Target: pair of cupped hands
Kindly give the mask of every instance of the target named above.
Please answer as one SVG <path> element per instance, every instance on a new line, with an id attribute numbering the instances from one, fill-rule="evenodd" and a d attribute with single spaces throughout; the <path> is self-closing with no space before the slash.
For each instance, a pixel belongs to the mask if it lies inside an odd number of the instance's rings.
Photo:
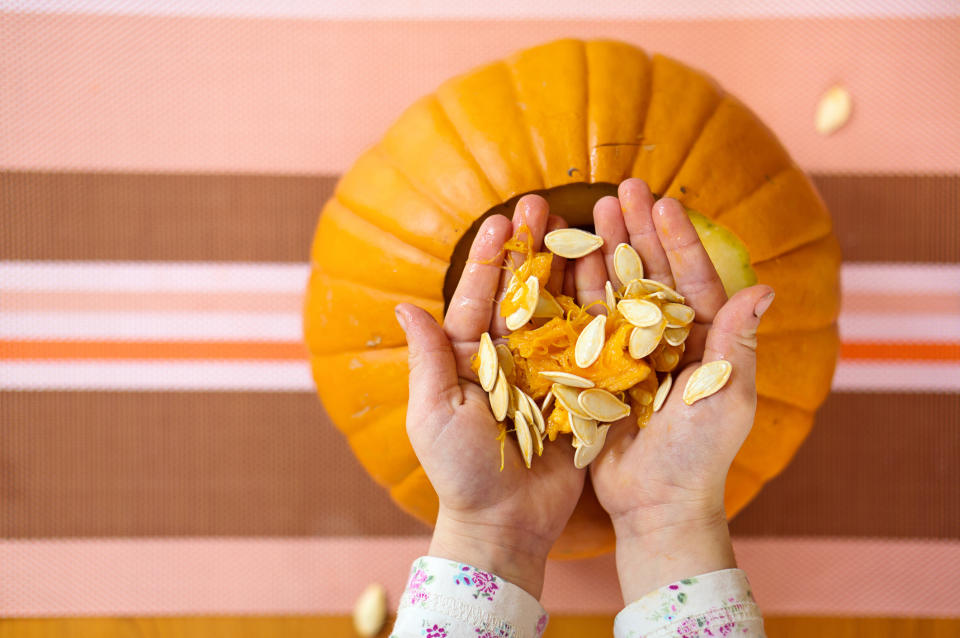
<path id="1" fill-rule="evenodd" d="M 755 366 L 756 333 L 761 316 L 774 298 L 771 287 L 760 285 L 740 290 L 730 300 L 682 205 L 675 198 L 656 201 L 644 181 L 632 177 L 618 185 L 618 195 L 597 200 L 593 212 L 595 231 L 605 240 L 602 248 L 570 264 L 555 255 L 547 290 L 572 296 L 582 305 L 603 299 L 607 279 L 619 286 L 612 262 L 616 245 L 629 242 L 642 258 L 646 276 L 678 290 L 697 314 L 668 400 L 641 430 L 634 415 L 611 426 L 603 452 L 589 467 L 595 495 L 612 520 L 617 540 L 617 564 L 623 598 L 628 603 L 667 583 L 707 572 L 735 566 L 723 504 L 724 483 L 730 464 L 750 430 L 756 407 Z M 500 257 L 503 245 L 523 223 L 528 227 L 536 251 L 548 231 L 566 227 L 564 219 L 550 214 L 545 198 L 528 194 L 518 201 L 512 221 L 495 214 L 482 223 L 441 327 L 425 310 L 409 304 L 398 305 L 395 312 L 409 343 L 410 386 L 406 433 L 439 498 L 439 512 L 429 554 L 487 569 L 540 598 L 547 555 L 567 523 L 582 492 L 586 471 L 574 468 L 572 446 L 561 441 L 547 444 L 528 470 L 513 439 L 508 437 L 502 473 L 496 424 L 486 396 L 469 364 L 484 331 L 496 339 L 509 333 L 497 307 L 511 276 Z M 721 391 L 688 407 L 681 397 L 687 379 L 699 364 L 719 359 L 731 361 L 733 369 L 729 382 Z M 516 269 L 525 257 L 514 252 L 505 256 Z M 606 312 L 599 303 L 589 311 Z"/>

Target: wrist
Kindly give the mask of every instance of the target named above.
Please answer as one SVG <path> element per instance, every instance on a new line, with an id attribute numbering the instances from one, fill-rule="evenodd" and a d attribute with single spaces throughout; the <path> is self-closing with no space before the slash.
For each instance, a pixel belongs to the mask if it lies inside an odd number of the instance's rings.
<path id="1" fill-rule="evenodd" d="M 485 522 L 467 521 L 440 510 L 429 550 L 429 555 L 457 561 L 491 573 L 523 589 L 539 600 L 542 591 L 546 561 L 550 546 L 548 542 L 523 530 Z"/>
<path id="2" fill-rule="evenodd" d="M 686 507 L 665 505 L 616 517 L 614 523 L 617 539 L 616 562 L 625 604 L 630 603 L 659 588 L 683 579 L 718 570 L 736 567 L 727 521 L 722 507 Z"/>

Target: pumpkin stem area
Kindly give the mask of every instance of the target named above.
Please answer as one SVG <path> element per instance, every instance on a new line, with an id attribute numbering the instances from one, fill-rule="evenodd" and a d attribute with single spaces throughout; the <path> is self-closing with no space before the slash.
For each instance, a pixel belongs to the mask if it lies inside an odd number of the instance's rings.
<path id="1" fill-rule="evenodd" d="M 551 214 L 564 218 L 571 227 L 576 227 L 593 232 L 592 212 L 595 202 L 607 195 L 617 196 L 617 185 L 609 183 L 586 183 L 580 182 L 527 193 L 521 193 L 494 207 L 479 216 L 459 240 L 453 252 L 444 282 L 444 312 L 453 294 L 466 263 L 470 247 L 480 226 L 487 217 L 497 214 L 512 218 L 518 200 L 526 194 L 534 193 L 542 196 L 547 200 Z"/>

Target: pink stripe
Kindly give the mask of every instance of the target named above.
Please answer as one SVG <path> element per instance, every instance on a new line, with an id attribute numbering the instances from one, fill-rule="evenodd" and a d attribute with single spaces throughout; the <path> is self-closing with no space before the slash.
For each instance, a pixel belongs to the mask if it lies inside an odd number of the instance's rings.
<path id="1" fill-rule="evenodd" d="M 68 291 L 59 292 L 45 291 L 30 292 L 11 291 L 3 293 L 3 311 L 8 312 L 117 312 L 278 312 L 301 313 L 303 306 L 303 295 L 298 293 L 266 292 L 221 293 L 209 292 L 198 293 L 153 291 L 146 292 Z"/>
<path id="2" fill-rule="evenodd" d="M 725 88 L 745 100 L 769 123 L 804 169 L 823 171 L 955 171 L 960 164 L 960 86 L 955 71 L 960 64 L 960 19 L 878 19 L 636 20 L 503 20 L 367 21 L 14 14 L 7 14 L 0 60 L 0 94 L 13 98 L 0 101 L 0 158 L 5 169 L 148 171 L 233 171 L 305 173 L 340 173 L 381 134 L 405 107 L 449 77 L 527 46 L 564 36 L 619 38 L 675 57 L 712 73 Z M 844 83 L 854 98 L 854 114 L 846 127 L 826 139 L 813 131 L 813 115 L 820 95 L 834 83 Z"/>
<path id="3" fill-rule="evenodd" d="M 357 595 L 371 581 L 387 586 L 391 608 L 396 605 L 411 561 L 429 546 L 426 537 L 403 538 L 270 538 L 29 540 L 0 542 L 0 615 L 15 617 L 47 616 L 249 614 L 347 614 Z M 808 538 L 745 538 L 734 541 L 739 561 L 749 576 L 760 605 L 770 615 L 960 616 L 960 541 L 946 541 Z M 621 608 L 613 556 L 608 556 L 578 562 L 554 562 L 549 565 L 543 603 L 554 614 L 613 614 Z"/>

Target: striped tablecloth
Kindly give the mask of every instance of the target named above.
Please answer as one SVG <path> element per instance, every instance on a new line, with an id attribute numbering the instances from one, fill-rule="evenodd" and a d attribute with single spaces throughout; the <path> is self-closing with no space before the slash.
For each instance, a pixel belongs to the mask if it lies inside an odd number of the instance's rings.
<path id="1" fill-rule="evenodd" d="M 273 2 L 198 0 L 0 0 L 0 619 L 0 635 L 119 635 L 134 625 L 153 635 L 310 635 L 349 635 L 346 617 L 358 592 L 370 581 L 384 582 L 394 602 L 411 559 L 426 549 L 428 530 L 399 511 L 361 470 L 315 398 L 301 335 L 300 313 L 316 216 L 338 177 L 408 104 L 450 76 L 527 46 L 562 36 L 619 38 L 706 70 L 756 110 L 815 181 L 833 213 L 843 252 L 842 353 L 832 393 L 797 458 L 732 524 L 738 558 L 748 571 L 773 636 L 960 635 L 960 6 L 948 0 L 821 3 L 803 0 L 767 5 L 678 0 L 669 3 L 542 1 Z M 547 636 L 607 634 L 620 600 L 611 558 L 550 564 L 544 601 L 555 617 Z M 828 138 L 813 132 L 813 111 L 822 92 L 839 82 L 852 93 L 855 113 L 847 126 Z"/>

